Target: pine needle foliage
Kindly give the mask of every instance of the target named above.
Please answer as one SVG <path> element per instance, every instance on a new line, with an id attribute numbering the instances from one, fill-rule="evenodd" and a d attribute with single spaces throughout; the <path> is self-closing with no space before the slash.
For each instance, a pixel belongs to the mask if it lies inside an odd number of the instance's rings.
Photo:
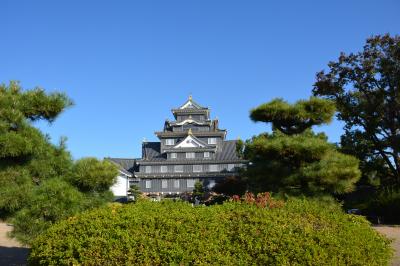
<path id="1" fill-rule="evenodd" d="M 328 100 L 312 97 L 308 100 L 301 100 L 292 105 L 279 98 L 251 110 L 251 120 L 272 123 L 273 133 L 263 133 L 246 141 L 243 156 L 251 162 L 245 174 L 248 179 L 250 190 L 257 192 L 266 191 L 283 192 L 295 195 L 306 195 L 310 196 L 340 194 L 352 191 L 355 183 L 360 178 L 360 172 L 358 168 L 358 160 L 354 157 L 340 153 L 333 144 L 329 143 L 325 134 L 321 133 L 317 134 L 312 131 L 312 126 L 319 125 L 330 122 L 335 111 L 335 104 Z"/>
<path id="2" fill-rule="evenodd" d="M 109 162 L 88 158 L 74 162 L 66 148 L 64 137 L 58 145 L 51 144 L 49 137 L 33 126 L 33 122 L 40 120 L 52 123 L 64 110 L 72 105 L 72 101 L 63 93 L 47 93 L 41 88 L 35 88 L 31 90 L 23 90 L 17 82 L 11 81 L 8 85 L 0 83 L 0 218 L 7 219 L 14 224 L 13 235 L 24 244 L 28 244 L 36 237 L 47 229 L 53 223 L 84 210 L 99 206 L 112 199 L 109 188 L 113 183 L 117 173 L 116 167 Z"/>

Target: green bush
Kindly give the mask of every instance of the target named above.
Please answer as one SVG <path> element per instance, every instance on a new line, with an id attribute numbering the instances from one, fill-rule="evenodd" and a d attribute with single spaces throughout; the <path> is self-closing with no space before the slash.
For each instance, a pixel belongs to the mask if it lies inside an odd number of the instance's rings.
<path id="1" fill-rule="evenodd" d="M 225 265 L 387 265 L 391 255 L 390 242 L 371 228 L 369 223 L 362 217 L 344 214 L 338 205 L 330 204 L 322 204 L 316 201 L 296 199 L 290 199 L 283 206 L 275 208 L 261 208 L 254 204 L 239 202 L 228 202 L 222 205 L 192 207 L 188 203 L 167 201 L 159 202 L 140 201 L 136 204 L 122 206 L 115 204 L 72 217 L 53 226 L 44 234 L 38 237 L 33 243 L 29 259 L 30 265 L 162 265 L 166 264 L 179 265 L 200 265 L 204 264 Z"/>
<path id="2" fill-rule="evenodd" d="M 14 230 L 12 232 L 12 236 L 16 238 L 23 244 L 29 244 L 36 237 L 42 233 L 55 222 L 69 217 L 85 210 L 84 205 L 85 201 L 84 194 L 79 192 L 77 189 L 62 179 L 56 178 L 45 180 L 40 186 L 36 186 L 33 190 L 28 202 L 17 212 L 11 220 L 14 226 Z"/>

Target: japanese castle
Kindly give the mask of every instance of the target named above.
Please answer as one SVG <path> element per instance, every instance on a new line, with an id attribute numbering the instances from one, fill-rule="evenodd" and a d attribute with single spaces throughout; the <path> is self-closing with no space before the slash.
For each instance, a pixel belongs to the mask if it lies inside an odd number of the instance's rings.
<path id="1" fill-rule="evenodd" d="M 172 110 L 175 121 L 165 121 L 163 130 L 154 132 L 160 141 L 156 142 L 142 141 L 142 158 L 134 159 L 106 158 L 118 165 L 120 169 L 117 183 L 112 189 L 116 196 L 125 196 L 130 185 L 136 184 L 145 195 L 160 196 L 171 194 L 178 194 L 186 192 L 192 192 L 196 181 L 202 182 L 204 187 L 211 189 L 219 179 L 229 176 L 237 175 L 239 168 L 243 167 L 246 161 L 239 158 L 236 152 L 236 140 L 226 140 L 227 131 L 218 127 L 218 119 L 210 120 L 210 109 L 201 106 L 190 97 L 181 107 Z"/>

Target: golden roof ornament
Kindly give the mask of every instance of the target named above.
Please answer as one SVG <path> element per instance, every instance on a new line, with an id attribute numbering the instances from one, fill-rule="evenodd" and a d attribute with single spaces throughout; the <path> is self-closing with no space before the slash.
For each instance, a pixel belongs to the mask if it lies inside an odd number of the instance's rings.
<path id="1" fill-rule="evenodd" d="M 192 101 L 192 95 L 190 93 L 189 97 L 189 101 Z"/>
<path id="2" fill-rule="evenodd" d="M 191 128 L 189 128 L 188 133 L 188 135 L 192 135 L 192 131 Z"/>

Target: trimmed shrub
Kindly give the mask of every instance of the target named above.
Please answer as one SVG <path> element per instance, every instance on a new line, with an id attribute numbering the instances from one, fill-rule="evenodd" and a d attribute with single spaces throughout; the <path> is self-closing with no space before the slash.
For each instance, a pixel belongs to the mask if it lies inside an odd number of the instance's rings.
<path id="1" fill-rule="evenodd" d="M 344 214 L 337 204 L 324 205 L 316 201 L 300 199 L 292 199 L 272 209 L 269 205 L 251 204 L 244 202 L 228 202 L 221 205 L 193 207 L 185 202 L 173 202 L 169 201 L 157 202 L 140 201 L 136 204 L 122 206 L 115 204 L 72 217 L 53 226 L 49 230 L 34 241 L 29 259 L 30 265 L 163 265 L 167 264 L 178 265 L 200 265 L 204 264 L 225 265 L 387 265 L 391 256 L 390 241 L 374 231 L 364 217 Z"/>

